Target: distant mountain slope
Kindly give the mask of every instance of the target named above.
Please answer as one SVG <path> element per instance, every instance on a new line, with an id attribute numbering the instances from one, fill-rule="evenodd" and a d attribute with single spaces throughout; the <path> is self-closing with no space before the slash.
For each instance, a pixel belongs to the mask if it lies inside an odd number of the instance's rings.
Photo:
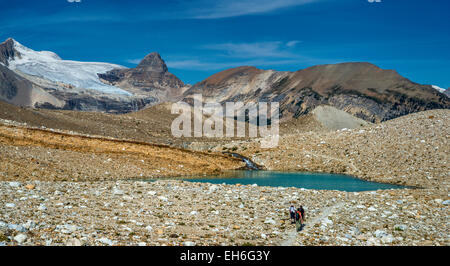
<path id="1" fill-rule="evenodd" d="M 294 72 L 279 72 L 271 70 L 263 70 L 252 67 L 240 67 L 223 71 L 212 76 L 203 81 L 196 84 L 184 93 L 185 100 L 189 100 L 193 94 L 200 93 L 208 100 L 213 100 L 221 102 L 232 101 L 275 101 L 280 102 L 280 112 L 283 118 L 297 117 L 310 112 L 316 107 L 324 104 L 332 106 L 370 122 L 377 122 L 390 119 L 410 113 L 429 109 L 450 108 L 450 99 L 430 86 L 417 84 L 401 76 L 395 70 L 384 70 L 370 63 L 341 63 L 343 64 L 323 65 L 315 66 Z"/>
<path id="2" fill-rule="evenodd" d="M 435 85 L 431 85 L 434 89 L 441 93 L 442 93 L 447 96 L 450 97 L 450 87 L 449 89 L 445 89 Z"/>
<path id="3" fill-rule="evenodd" d="M 36 104 L 51 103 L 52 105 L 61 107 L 65 103 L 58 99 L 37 86 L 34 85 L 29 81 L 10 70 L 5 66 L 0 64 L 0 100 L 20 106 L 35 106 Z"/>
<path id="4" fill-rule="evenodd" d="M 170 111 L 165 108 L 158 105 L 136 112 L 119 115 L 98 112 L 62 110 L 39 109 L 20 107 L 0 101 L 0 119 L 8 120 L 26 124 L 33 127 L 43 127 L 75 132 L 92 135 L 98 135 L 108 137 L 158 143 L 170 143 L 170 141 L 179 141 L 172 138 L 170 130 L 171 123 L 178 115 L 171 115 Z"/>
<path id="5" fill-rule="evenodd" d="M 325 127 L 332 130 L 338 130 L 346 128 L 347 129 L 352 129 L 357 128 L 368 125 L 369 123 L 361 119 L 355 117 L 348 113 L 330 106 L 321 105 L 312 110 L 311 112 L 316 120 L 322 124 Z"/>

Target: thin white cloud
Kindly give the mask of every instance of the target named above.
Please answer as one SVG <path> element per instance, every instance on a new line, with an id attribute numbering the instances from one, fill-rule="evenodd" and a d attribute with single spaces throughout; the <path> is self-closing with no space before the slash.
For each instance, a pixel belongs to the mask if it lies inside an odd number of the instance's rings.
<path id="1" fill-rule="evenodd" d="M 0 18 L 0 30 L 5 30 L 21 28 L 25 28 L 31 24 L 35 26 L 77 22 L 90 22 L 94 21 L 111 22 L 126 22 L 130 21 L 130 14 L 135 22 L 154 20 L 181 19 L 210 19 L 232 17 L 256 14 L 270 13 L 270 12 L 285 8 L 293 7 L 313 2 L 323 1 L 325 0 L 218 0 L 214 1 L 208 0 L 194 0 L 190 1 L 176 1 L 170 2 L 163 6 L 156 6 L 151 10 L 144 8 L 136 8 L 136 5 L 131 5 L 129 9 L 123 11 L 123 6 L 113 1 L 108 5 L 94 13 L 76 13 L 63 10 L 47 16 L 37 16 L 34 14 L 27 16 Z M 70 4 L 82 3 L 82 0 L 65 0 Z"/>
<path id="2" fill-rule="evenodd" d="M 231 67 L 232 64 L 228 63 L 218 62 L 203 62 L 199 60 L 195 59 L 184 59 L 186 60 L 181 60 L 167 61 L 166 63 L 169 68 L 181 69 L 202 70 L 215 70 L 223 68 Z"/>
<path id="3" fill-rule="evenodd" d="M 230 56 L 236 58 L 260 58 L 264 57 L 279 58 L 286 58 L 295 57 L 295 55 L 285 49 L 283 42 L 277 41 L 270 42 L 265 42 L 243 43 L 231 43 L 212 44 L 203 46 L 204 49 L 222 51 L 226 56 Z"/>
<path id="4" fill-rule="evenodd" d="M 197 70 L 205 71 L 212 70 L 217 70 L 230 68 L 242 66 L 253 66 L 262 67 L 280 65 L 284 65 L 297 63 L 297 60 L 263 60 L 265 59 L 259 60 L 254 60 L 231 62 L 221 62 L 205 61 L 201 61 L 197 59 L 188 59 L 184 60 L 175 60 L 166 62 L 168 67 L 176 69 Z"/>
<path id="5" fill-rule="evenodd" d="M 294 46 L 302 42 L 297 40 L 279 41 L 243 42 L 237 43 L 230 42 L 204 45 L 197 47 L 203 50 L 217 51 L 217 53 L 208 53 L 202 58 L 207 58 L 206 61 L 197 57 L 175 56 L 170 56 L 166 63 L 169 68 L 178 69 L 207 71 L 210 70 L 219 70 L 241 66 L 269 67 L 285 65 L 314 64 L 324 63 L 327 61 L 320 59 L 302 55 L 294 51 Z M 128 59 L 128 63 L 137 64 L 143 59 Z"/>
<path id="6" fill-rule="evenodd" d="M 125 61 L 132 64 L 139 64 L 142 60 L 143 58 L 139 59 L 129 59 Z"/>
<path id="7" fill-rule="evenodd" d="M 301 55 L 293 52 L 293 47 L 301 41 L 295 40 L 286 42 L 280 41 L 268 41 L 245 43 L 236 43 L 230 42 L 226 43 L 210 44 L 201 46 L 199 48 L 218 52 L 214 55 L 204 56 L 209 59 L 206 61 L 199 60 L 198 58 L 176 58 L 166 61 L 169 68 L 196 70 L 217 70 L 241 66 L 269 67 L 273 66 L 288 65 L 318 61 L 317 59 Z"/>
<path id="8" fill-rule="evenodd" d="M 216 54 L 208 56 L 210 62 L 201 61 L 195 58 L 176 58 L 176 60 L 168 61 L 167 64 L 169 67 L 183 69 L 197 69 L 201 70 L 214 69 L 220 69 L 245 65 L 257 65 L 261 66 L 272 65 L 277 65 L 285 63 L 293 63 L 295 60 L 304 59 L 304 57 L 299 56 L 291 52 L 291 49 L 286 47 L 289 42 L 275 41 L 268 42 L 236 43 L 231 42 L 225 43 L 211 44 L 200 46 L 199 48 L 218 52 Z M 138 64 L 143 59 L 133 59 L 135 58 L 126 60 L 126 62 L 133 64 Z"/>
<path id="9" fill-rule="evenodd" d="M 270 0 L 220 0 L 216 1 L 204 0 L 196 3 L 198 7 L 194 7 L 188 10 L 192 18 L 203 19 L 212 19 L 232 17 L 247 15 L 268 13 L 274 11 L 284 8 L 297 6 L 319 1 L 320 0 L 276 0 L 278 1 Z"/>
<path id="10" fill-rule="evenodd" d="M 302 42 L 297 40 L 293 40 L 286 43 L 287 48 L 288 47 L 294 47 L 298 44 Z"/>

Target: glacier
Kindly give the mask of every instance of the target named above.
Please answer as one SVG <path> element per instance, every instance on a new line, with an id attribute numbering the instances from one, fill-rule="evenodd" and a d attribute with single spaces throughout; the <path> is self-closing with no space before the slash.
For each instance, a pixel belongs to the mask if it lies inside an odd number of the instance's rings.
<path id="1" fill-rule="evenodd" d="M 126 68 L 115 64 L 95 62 L 85 62 L 66 60 L 61 59 L 57 54 L 49 51 L 35 51 L 26 47 L 14 40 L 14 48 L 21 54 L 8 61 L 10 69 L 17 70 L 26 74 L 36 76 L 55 82 L 59 82 L 72 85 L 78 88 L 85 89 L 90 89 L 99 91 L 103 93 L 111 94 L 126 95 L 130 96 L 132 93 L 113 86 L 102 83 L 96 73 L 104 73 L 116 68 Z"/>

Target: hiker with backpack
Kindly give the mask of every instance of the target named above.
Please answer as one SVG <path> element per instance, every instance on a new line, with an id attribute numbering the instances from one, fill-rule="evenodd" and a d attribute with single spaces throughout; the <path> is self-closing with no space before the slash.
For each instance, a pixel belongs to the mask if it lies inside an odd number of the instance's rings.
<path id="1" fill-rule="evenodd" d="M 299 231 L 302 229 L 303 224 L 303 220 L 301 210 L 302 209 L 298 208 L 295 214 L 296 226 L 296 230 Z"/>
<path id="2" fill-rule="evenodd" d="M 294 206 L 292 204 L 290 208 L 289 207 L 290 216 L 291 224 L 294 224 L 295 222 L 295 215 L 296 211 Z"/>
<path id="3" fill-rule="evenodd" d="M 305 212 L 302 205 L 300 207 L 300 211 L 302 219 L 302 223 L 306 220 L 305 217 Z"/>

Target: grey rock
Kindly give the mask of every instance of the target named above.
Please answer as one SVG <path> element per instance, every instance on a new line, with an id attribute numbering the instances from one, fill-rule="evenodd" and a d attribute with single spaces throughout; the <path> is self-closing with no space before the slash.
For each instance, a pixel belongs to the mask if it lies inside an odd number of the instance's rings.
<path id="1" fill-rule="evenodd" d="M 74 239 L 71 239 L 67 241 L 66 241 L 65 245 L 66 243 L 66 246 L 82 246 L 82 242 L 78 239 L 76 238 L 72 238 Z"/>
<path id="2" fill-rule="evenodd" d="M 7 226 L 8 228 L 9 229 L 21 232 L 26 232 L 27 230 L 24 226 L 17 224 L 10 224 Z"/>
<path id="3" fill-rule="evenodd" d="M 398 231 L 406 231 L 408 227 L 406 225 L 402 224 L 398 224 L 394 226 L 394 229 Z"/>
<path id="4" fill-rule="evenodd" d="M 378 238 L 381 238 L 387 236 L 389 235 L 384 231 L 382 230 L 377 230 L 374 232 L 374 236 Z"/>
<path id="5" fill-rule="evenodd" d="M 124 191 L 119 189 L 116 187 L 113 189 L 113 194 L 116 195 L 123 195 L 124 193 Z"/>
<path id="6" fill-rule="evenodd" d="M 29 230 L 32 229 L 34 229 L 36 227 L 36 223 L 34 221 L 30 220 L 28 220 L 24 225 L 23 223 L 23 227 Z"/>
<path id="7" fill-rule="evenodd" d="M 182 243 L 184 244 L 182 245 L 187 246 L 195 246 L 195 243 L 191 241 L 186 241 Z"/>
<path id="8" fill-rule="evenodd" d="M 109 240 L 111 239 L 105 238 L 101 238 L 96 240 L 99 242 L 110 246 L 113 245 L 113 241 Z"/>
<path id="9" fill-rule="evenodd" d="M 28 237 L 24 234 L 19 234 L 15 236 L 14 239 L 16 241 L 20 244 L 22 244 L 27 238 Z"/>
<path id="10" fill-rule="evenodd" d="M 19 182 L 9 182 L 9 186 L 12 187 L 17 188 L 21 186 L 21 183 Z"/>

